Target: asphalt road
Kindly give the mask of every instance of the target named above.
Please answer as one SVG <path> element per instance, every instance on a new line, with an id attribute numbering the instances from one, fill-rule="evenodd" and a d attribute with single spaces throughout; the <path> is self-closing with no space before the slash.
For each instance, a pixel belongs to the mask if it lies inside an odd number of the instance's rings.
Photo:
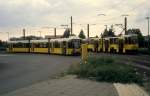
<path id="1" fill-rule="evenodd" d="M 80 57 L 66 56 L 51 55 L 43 54 L 0 54 L 0 95 L 11 91 L 17 90 L 17 89 L 25 87 L 35 83 L 49 79 L 53 77 L 67 69 L 72 63 L 75 63 L 80 61 Z"/>

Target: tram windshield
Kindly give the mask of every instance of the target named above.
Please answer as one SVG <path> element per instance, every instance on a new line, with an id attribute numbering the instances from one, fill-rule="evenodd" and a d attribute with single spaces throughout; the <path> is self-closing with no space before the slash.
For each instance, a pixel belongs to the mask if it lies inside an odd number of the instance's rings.
<path id="1" fill-rule="evenodd" d="M 125 37 L 125 44 L 137 44 L 138 42 L 137 36 L 134 36 L 130 37 Z"/>
<path id="2" fill-rule="evenodd" d="M 71 48 L 80 48 L 81 42 L 81 40 L 75 39 L 73 40 L 68 43 L 68 47 Z"/>
<path id="3" fill-rule="evenodd" d="M 72 44 L 73 42 L 73 48 L 80 48 L 81 40 L 73 40 Z"/>
<path id="4" fill-rule="evenodd" d="M 110 44 L 118 44 L 118 38 L 110 38 Z"/>

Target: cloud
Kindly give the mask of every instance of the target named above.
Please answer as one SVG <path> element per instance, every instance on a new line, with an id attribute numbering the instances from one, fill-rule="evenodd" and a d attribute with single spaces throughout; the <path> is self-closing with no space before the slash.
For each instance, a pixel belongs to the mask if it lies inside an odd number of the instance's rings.
<path id="1" fill-rule="evenodd" d="M 73 16 L 74 23 L 81 23 L 85 24 L 90 23 L 98 23 L 97 27 L 91 27 L 91 31 L 98 31 L 90 35 L 94 35 L 93 36 L 103 31 L 104 25 L 105 24 L 109 24 L 107 25 L 118 23 L 123 23 L 123 17 L 120 16 L 123 14 L 129 14 L 129 25 L 127 26 L 137 27 L 137 25 L 140 26 L 141 30 L 146 34 L 147 28 L 145 28 L 146 24 L 144 20 L 146 16 L 150 16 L 150 11 L 149 13 L 150 7 L 150 1 L 146 0 L 123 0 L 125 1 L 119 0 L 113 0 L 115 1 L 109 0 L 0 0 L 0 31 L 14 31 L 16 27 L 16 29 L 25 27 L 34 26 L 42 26 L 49 25 L 58 26 L 62 24 L 69 24 L 70 22 L 70 16 Z M 77 32 L 81 29 L 74 24 L 74 32 Z M 106 16 L 97 16 L 97 14 L 101 14 L 100 13 L 106 14 Z"/>

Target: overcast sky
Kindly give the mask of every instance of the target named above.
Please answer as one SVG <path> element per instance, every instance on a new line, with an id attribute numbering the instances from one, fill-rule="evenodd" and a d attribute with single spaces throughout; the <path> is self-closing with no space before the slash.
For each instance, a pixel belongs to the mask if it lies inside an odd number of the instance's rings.
<path id="1" fill-rule="evenodd" d="M 70 22 L 70 16 L 73 16 L 73 20 L 74 26 L 73 30 L 74 34 L 78 34 L 82 28 L 86 33 L 86 24 L 97 24 L 95 25 L 91 25 L 90 30 L 90 35 L 93 36 L 98 35 L 98 37 L 102 31 L 103 33 L 104 27 L 104 25 L 108 25 L 122 23 L 123 25 L 123 19 L 122 14 L 127 14 L 129 15 L 128 20 L 128 28 L 140 28 L 144 35 L 147 35 L 147 22 L 145 18 L 146 16 L 150 16 L 150 1 L 148 0 L 0 0 L 0 39 L 5 40 L 9 39 L 8 38 L 6 31 L 10 33 L 10 37 L 14 37 L 15 36 L 17 37 L 22 35 L 22 29 L 26 27 L 27 33 L 25 34 L 30 35 L 35 35 L 39 36 L 39 32 L 37 31 L 42 31 L 42 36 L 47 35 L 53 34 L 53 30 L 44 28 L 45 27 L 60 27 L 61 24 L 69 24 Z M 121 31 L 122 30 L 117 27 L 115 27 L 116 34 L 120 33 Z M 58 34 L 63 34 L 64 29 L 58 29 Z M 98 16 L 98 14 L 104 14 L 107 16 Z"/>

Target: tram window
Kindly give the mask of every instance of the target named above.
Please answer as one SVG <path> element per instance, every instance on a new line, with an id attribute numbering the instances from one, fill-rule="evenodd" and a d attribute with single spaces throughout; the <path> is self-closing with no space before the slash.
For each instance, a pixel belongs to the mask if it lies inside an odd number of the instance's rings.
<path id="1" fill-rule="evenodd" d="M 46 46 L 47 48 L 46 43 L 36 43 L 34 44 L 35 48 L 46 48 Z"/>
<path id="2" fill-rule="evenodd" d="M 12 44 L 13 48 L 17 47 L 15 45 L 15 44 Z"/>
<path id="3" fill-rule="evenodd" d="M 129 40 L 129 44 L 132 44 L 132 40 L 130 36 L 128 39 Z"/>
<path id="4" fill-rule="evenodd" d="M 110 44 L 113 44 L 114 43 L 112 38 L 111 40 L 110 38 Z"/>
<path id="5" fill-rule="evenodd" d="M 24 48 L 24 46 L 25 48 L 24 43 L 17 43 L 12 45 L 14 46 L 12 47 L 17 48 Z"/>
<path id="6" fill-rule="evenodd" d="M 46 48 L 48 47 L 48 43 L 43 43 L 43 47 Z"/>
<path id="7" fill-rule="evenodd" d="M 102 44 L 102 40 L 99 40 L 99 44 Z"/>
<path id="8" fill-rule="evenodd" d="M 51 49 L 51 43 L 46 43 L 46 48 L 50 47 Z"/>
<path id="9" fill-rule="evenodd" d="M 52 43 L 50 43 L 50 48 L 52 48 Z"/>
<path id="10" fill-rule="evenodd" d="M 68 48 L 73 48 L 72 42 L 68 42 Z"/>
<path id="11" fill-rule="evenodd" d="M 125 38 L 125 44 L 135 44 L 136 42 L 137 41 L 131 38 L 133 37 L 127 37 L 129 38 Z"/>
<path id="12" fill-rule="evenodd" d="M 26 44 L 25 45 L 26 48 L 28 48 L 32 46 L 28 43 Z"/>
<path id="13" fill-rule="evenodd" d="M 47 47 L 46 43 L 40 43 L 40 48 L 46 48 Z"/>
<path id="14" fill-rule="evenodd" d="M 114 40 L 114 44 L 118 44 L 118 38 L 115 38 Z"/>
<path id="15" fill-rule="evenodd" d="M 42 48 L 43 46 L 41 42 L 39 45 L 39 48 Z"/>
<path id="16" fill-rule="evenodd" d="M 132 37 L 132 43 L 134 44 L 138 43 L 138 41 L 136 37 Z"/>
<path id="17" fill-rule="evenodd" d="M 80 41 L 76 40 L 77 41 L 73 41 L 73 48 L 80 48 Z"/>
<path id="18" fill-rule="evenodd" d="M 39 45 L 41 44 L 38 43 L 36 43 L 34 44 L 35 48 L 39 48 L 40 46 Z"/>
<path id="19" fill-rule="evenodd" d="M 60 46 L 59 42 L 55 42 L 54 45 L 55 48 L 60 48 Z"/>
<path id="20" fill-rule="evenodd" d="M 125 38 L 125 44 L 128 44 L 128 38 Z"/>

